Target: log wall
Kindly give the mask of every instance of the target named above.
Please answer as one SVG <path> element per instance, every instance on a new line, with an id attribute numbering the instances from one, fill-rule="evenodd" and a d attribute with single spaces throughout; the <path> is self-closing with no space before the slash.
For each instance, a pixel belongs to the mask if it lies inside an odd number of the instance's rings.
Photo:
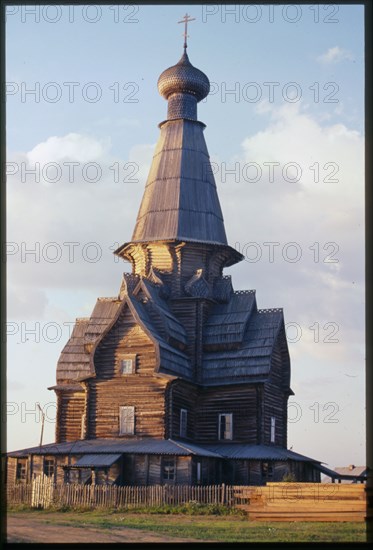
<path id="1" fill-rule="evenodd" d="M 167 406 L 168 416 L 167 429 L 166 433 L 168 438 L 184 439 L 180 435 L 180 421 L 181 409 L 187 410 L 187 428 L 186 439 L 193 439 L 195 434 L 198 420 L 198 416 L 196 408 L 199 393 L 196 386 L 187 382 L 181 380 L 177 380 L 170 383 L 167 390 Z"/>
<path id="2" fill-rule="evenodd" d="M 94 358 L 96 377 L 89 382 L 89 395 L 88 438 L 119 437 L 119 406 L 135 406 L 135 436 L 140 437 L 154 437 L 163 438 L 165 434 L 164 423 L 165 407 L 164 396 L 167 380 L 153 375 L 156 364 L 155 344 L 136 323 L 127 307 L 119 318 L 117 322 L 98 346 Z M 131 374 L 120 374 L 120 360 L 129 354 L 136 355 L 135 373 Z"/>
<path id="3" fill-rule="evenodd" d="M 207 388 L 199 392 L 196 414 L 198 421 L 196 428 L 196 441 L 218 441 L 218 423 L 219 413 L 233 413 L 233 442 L 257 443 L 257 399 L 255 387 L 251 385 L 240 385 L 234 386 L 211 388 Z"/>
<path id="4" fill-rule="evenodd" d="M 58 391 L 57 407 L 56 434 L 56 442 L 59 443 L 81 439 L 82 429 L 83 415 L 85 411 L 85 393 L 82 387 L 82 392 L 63 391 L 61 390 Z"/>
<path id="5" fill-rule="evenodd" d="M 271 444 L 271 417 L 275 417 L 275 445 L 287 447 L 287 409 L 289 392 L 288 381 L 288 366 L 284 360 L 284 351 L 281 346 L 278 338 L 272 353 L 270 376 L 264 385 L 263 408 L 263 429 L 264 431 L 263 444 Z"/>

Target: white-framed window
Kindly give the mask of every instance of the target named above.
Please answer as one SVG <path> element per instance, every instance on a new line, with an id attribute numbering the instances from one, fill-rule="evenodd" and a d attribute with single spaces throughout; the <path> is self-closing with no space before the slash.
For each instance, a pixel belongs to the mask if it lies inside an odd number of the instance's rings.
<path id="1" fill-rule="evenodd" d="M 221 440 L 233 440 L 233 413 L 219 413 L 218 434 L 218 438 Z"/>
<path id="2" fill-rule="evenodd" d="M 175 459 L 173 458 L 167 459 L 169 458 L 165 458 L 162 462 L 162 477 L 164 481 L 174 481 L 175 479 Z"/>
<path id="3" fill-rule="evenodd" d="M 134 435 L 135 431 L 135 406 L 119 406 L 119 435 Z"/>
<path id="4" fill-rule="evenodd" d="M 121 358 L 120 363 L 121 374 L 132 374 L 133 372 L 133 360 L 131 359 L 122 359 Z"/>
<path id="5" fill-rule="evenodd" d="M 136 367 L 136 355 L 125 355 L 120 357 L 119 362 L 119 368 L 120 374 L 125 375 L 131 374 L 135 373 Z"/>
<path id="6" fill-rule="evenodd" d="M 187 419 L 188 413 L 186 409 L 180 409 L 180 427 L 179 431 L 180 433 L 180 437 L 186 437 L 187 435 Z"/>
<path id="7" fill-rule="evenodd" d="M 270 441 L 271 443 L 275 443 L 276 422 L 276 420 L 274 416 L 271 416 L 271 420 L 270 435 Z"/>

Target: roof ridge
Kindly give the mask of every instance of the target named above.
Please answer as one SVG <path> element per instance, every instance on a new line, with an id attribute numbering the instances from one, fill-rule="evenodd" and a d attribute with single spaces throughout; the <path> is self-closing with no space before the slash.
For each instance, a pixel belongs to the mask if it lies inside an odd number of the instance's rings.
<path id="1" fill-rule="evenodd" d="M 186 450 L 191 453 L 193 454 L 197 454 L 185 445 L 174 440 L 170 438 L 170 439 L 167 440 L 179 447 Z"/>

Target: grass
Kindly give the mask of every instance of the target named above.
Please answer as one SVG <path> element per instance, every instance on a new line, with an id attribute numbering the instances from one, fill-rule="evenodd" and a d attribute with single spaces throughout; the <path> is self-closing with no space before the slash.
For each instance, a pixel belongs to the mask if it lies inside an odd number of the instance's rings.
<path id="1" fill-rule="evenodd" d="M 33 510 L 27 509 L 28 515 L 50 524 L 73 527 L 93 527 L 112 530 L 124 527 L 144 530 L 159 534 L 178 537 L 225 542 L 366 542 L 366 529 L 364 523 L 301 522 L 260 522 L 248 521 L 243 515 L 221 514 L 205 515 L 187 512 L 175 514 L 167 513 L 164 509 L 162 513 L 153 511 L 144 513 L 143 509 L 138 511 L 116 510 L 66 511 L 62 513 L 51 510 Z M 15 513 L 24 514 L 27 510 L 19 510 Z"/>
<path id="2" fill-rule="evenodd" d="M 78 513 L 87 512 L 103 514 L 128 513 L 160 514 L 173 515 L 194 515 L 223 516 L 230 515 L 246 517 L 246 513 L 242 510 L 236 508 L 213 504 L 203 504 L 193 501 L 177 506 L 171 505 L 147 506 L 115 508 L 103 510 L 99 508 L 85 507 L 80 506 L 76 508 L 69 506 L 52 506 L 48 509 L 42 511 L 45 513 L 52 512 L 69 512 L 73 511 Z M 8 506 L 8 512 L 29 512 L 40 511 L 28 505 L 16 505 L 12 506 Z"/>

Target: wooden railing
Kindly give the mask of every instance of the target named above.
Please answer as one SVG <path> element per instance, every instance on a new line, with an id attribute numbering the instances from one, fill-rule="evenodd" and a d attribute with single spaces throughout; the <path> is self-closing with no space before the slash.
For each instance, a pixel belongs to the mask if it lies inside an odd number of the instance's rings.
<path id="1" fill-rule="evenodd" d="M 366 513 L 366 500 L 365 485 L 361 484 L 282 483 L 269 483 L 262 487 L 250 486 L 216 485 L 202 486 L 176 485 L 130 486 L 66 484 L 54 484 L 45 476 L 34 479 L 32 483 L 7 486 L 7 505 L 23 504 L 36 507 L 47 508 L 54 505 L 78 508 L 129 508 L 168 505 L 175 506 L 191 503 L 197 503 L 241 508 L 248 513 L 249 519 L 271 521 L 364 521 Z"/>

